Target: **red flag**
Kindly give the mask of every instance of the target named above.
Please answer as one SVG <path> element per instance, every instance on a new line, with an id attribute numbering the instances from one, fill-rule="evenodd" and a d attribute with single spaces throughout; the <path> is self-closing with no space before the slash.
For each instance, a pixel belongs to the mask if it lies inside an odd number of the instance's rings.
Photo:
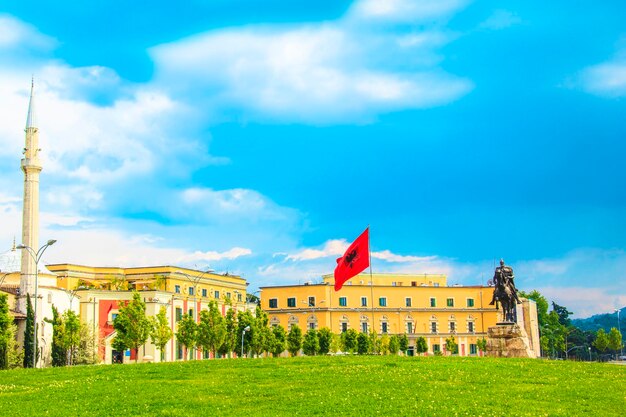
<path id="1" fill-rule="evenodd" d="M 335 284 L 335 291 L 339 291 L 345 282 L 356 275 L 360 273 L 370 265 L 369 260 L 369 226 L 349 247 L 344 254 L 343 257 L 337 259 L 337 266 L 334 272 Z"/>

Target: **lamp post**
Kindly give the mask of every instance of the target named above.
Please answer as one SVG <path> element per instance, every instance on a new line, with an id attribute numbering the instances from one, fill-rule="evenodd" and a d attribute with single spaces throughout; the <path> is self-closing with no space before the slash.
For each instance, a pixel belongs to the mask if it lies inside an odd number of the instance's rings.
<path id="1" fill-rule="evenodd" d="M 620 334 L 621 335 L 622 335 L 621 332 L 620 317 L 620 313 L 621 309 L 615 309 L 616 314 L 617 312 L 618 326 L 618 330 Z M 620 356 L 623 356 L 623 335 L 622 337 L 622 342 L 620 348 Z"/>
<path id="2" fill-rule="evenodd" d="M 35 252 L 35 250 L 29 246 L 21 244 L 16 247 L 18 249 L 23 249 L 27 250 L 27 252 L 35 262 L 35 287 L 34 314 L 33 345 L 33 368 L 37 368 L 37 308 L 38 286 L 38 264 L 43 254 L 48 247 L 54 244 L 57 241 L 52 239 L 47 241 L 47 243 L 43 245 Z"/>
<path id="3" fill-rule="evenodd" d="M 244 339 L 245 334 L 248 330 L 248 333 L 251 329 L 249 325 L 245 327 L 242 332 L 241 345 L 241 357 L 243 358 Z"/>

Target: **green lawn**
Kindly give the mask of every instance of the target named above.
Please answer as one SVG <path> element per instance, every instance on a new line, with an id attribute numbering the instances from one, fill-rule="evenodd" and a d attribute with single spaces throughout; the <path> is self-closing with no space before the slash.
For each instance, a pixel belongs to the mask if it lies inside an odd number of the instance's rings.
<path id="1" fill-rule="evenodd" d="M 279 416 L 297 415 L 402 416 L 424 415 L 449 416 L 459 415 L 478 416 L 526 415 L 531 416 L 574 416 L 579 415 L 626 416 L 626 367 L 607 364 L 515 359 L 428 357 L 413 358 L 403 357 L 352 356 L 196 361 L 180 363 L 98 366 L 33 370 L 0 371 L 0 416 L 50 415 L 55 416 L 104 415 L 205 416 L 246 415 Z"/>

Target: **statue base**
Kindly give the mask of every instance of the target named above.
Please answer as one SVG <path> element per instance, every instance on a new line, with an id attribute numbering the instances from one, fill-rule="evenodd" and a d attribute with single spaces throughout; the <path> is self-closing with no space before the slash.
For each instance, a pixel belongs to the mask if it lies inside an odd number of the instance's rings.
<path id="1" fill-rule="evenodd" d="M 488 328 L 486 354 L 491 357 L 518 357 L 536 358 L 535 352 L 531 349 L 528 337 L 524 328 L 515 323 L 499 323 L 495 326 Z"/>

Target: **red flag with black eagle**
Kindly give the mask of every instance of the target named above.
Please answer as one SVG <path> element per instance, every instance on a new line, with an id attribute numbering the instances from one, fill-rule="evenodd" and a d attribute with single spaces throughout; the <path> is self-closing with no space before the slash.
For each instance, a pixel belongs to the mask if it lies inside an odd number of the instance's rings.
<path id="1" fill-rule="evenodd" d="M 337 259 L 337 266 L 334 272 L 335 284 L 335 291 L 339 291 L 345 282 L 363 271 L 370 265 L 369 258 L 369 226 L 348 248 L 342 257 Z"/>

